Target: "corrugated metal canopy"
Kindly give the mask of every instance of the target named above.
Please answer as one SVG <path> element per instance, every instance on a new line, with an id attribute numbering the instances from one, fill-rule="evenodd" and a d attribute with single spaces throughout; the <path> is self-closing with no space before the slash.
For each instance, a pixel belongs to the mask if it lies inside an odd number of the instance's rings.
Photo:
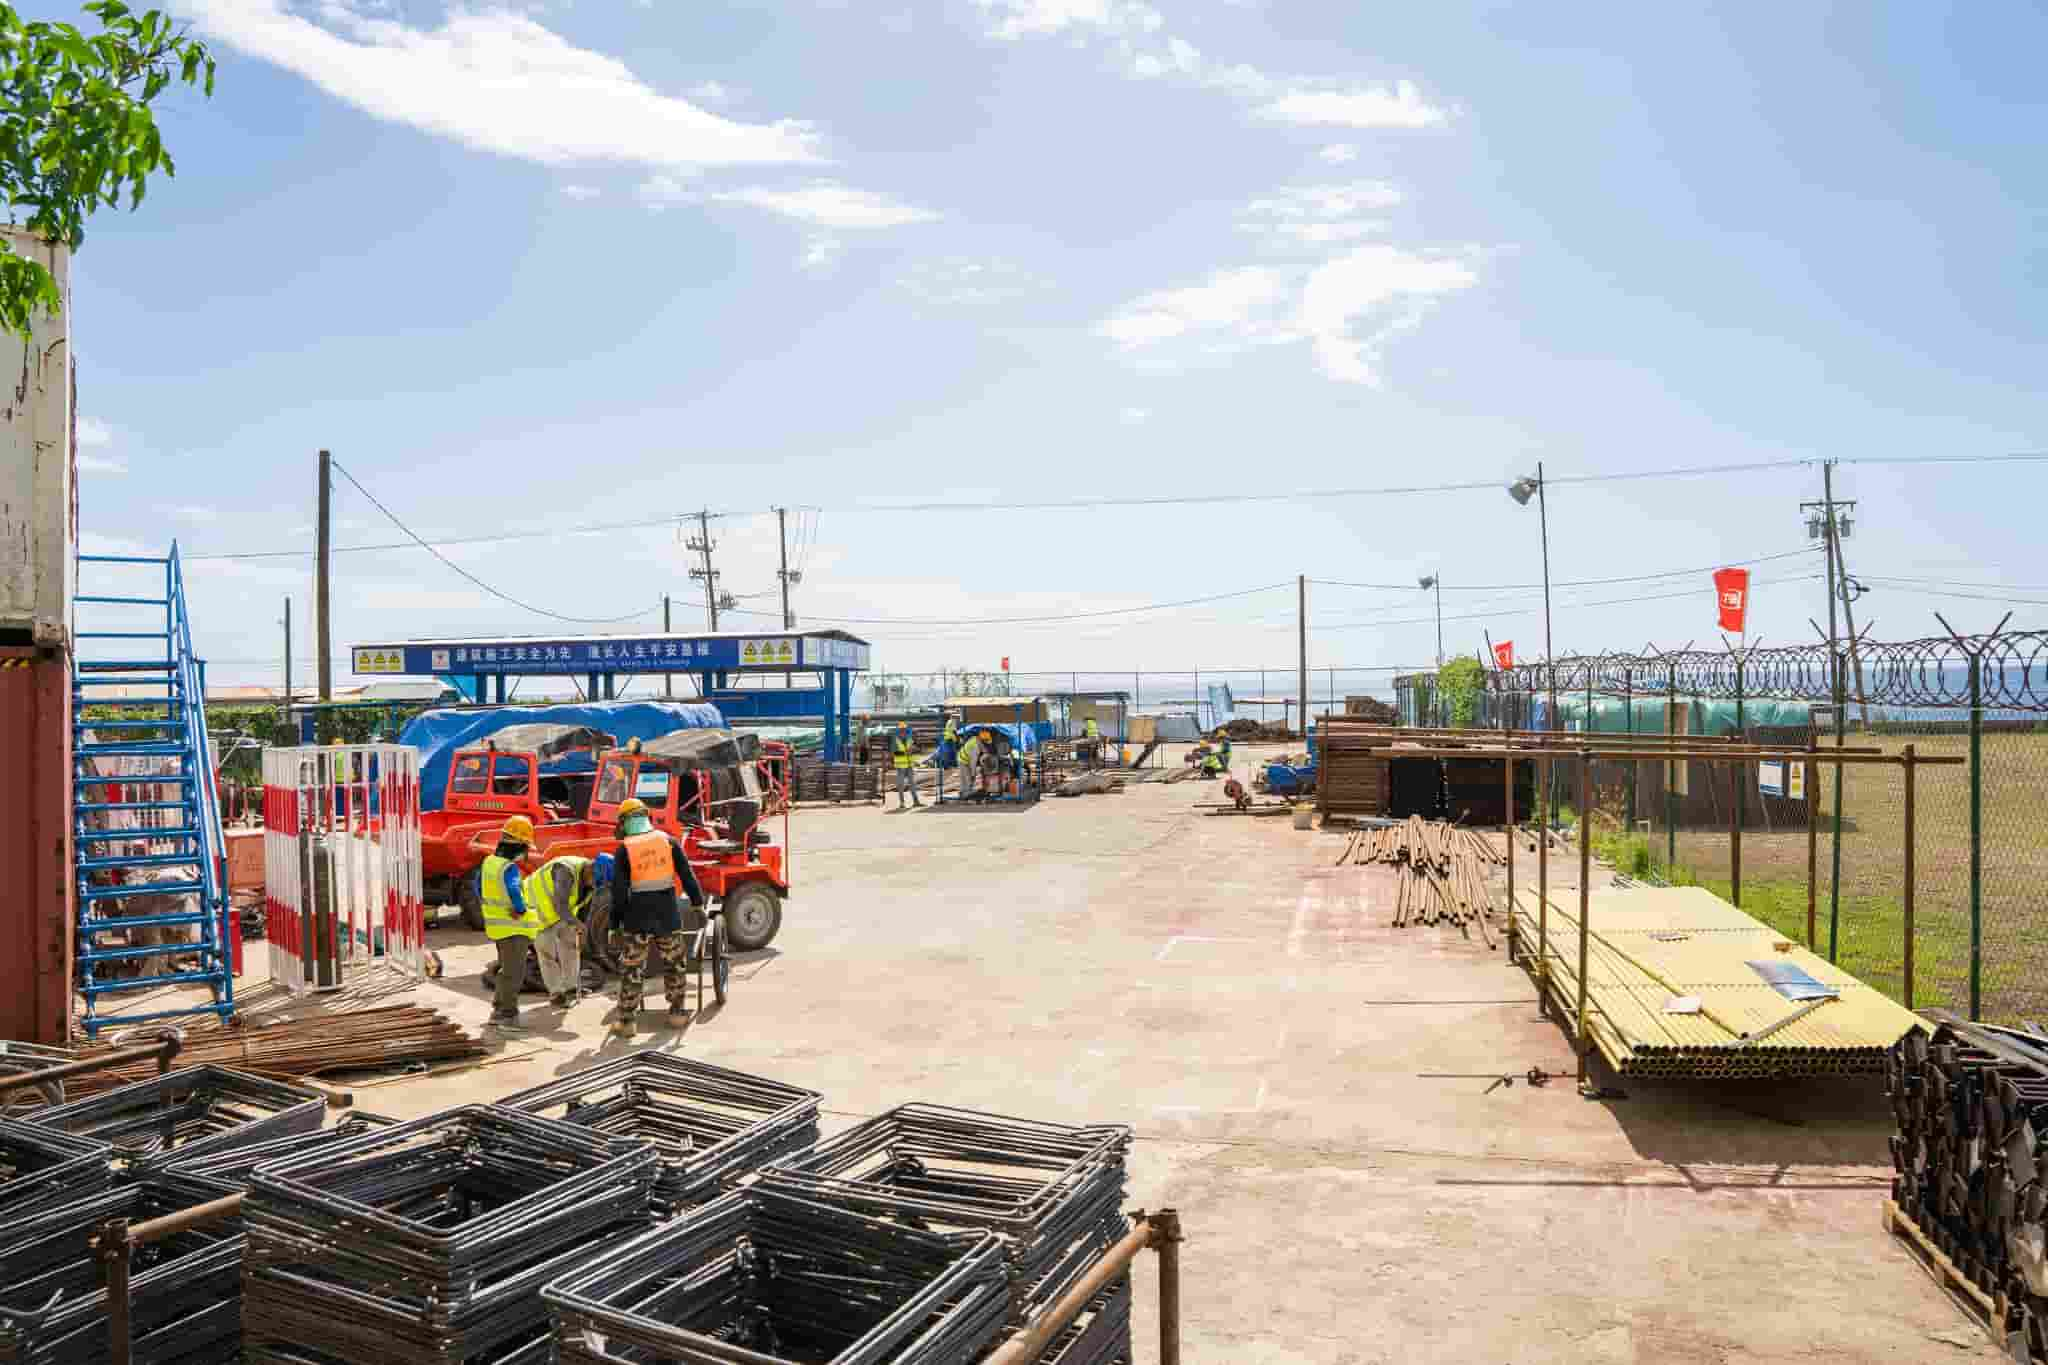
<path id="1" fill-rule="evenodd" d="M 758 757 L 760 740 L 753 733 L 716 729 L 676 731 L 648 742 L 641 747 L 642 755 L 659 761 L 665 766 L 682 770 L 737 767 Z"/>
<path id="2" fill-rule="evenodd" d="M 489 736 L 488 743 L 500 750 L 533 753 L 544 760 L 579 749 L 599 750 L 616 747 L 616 736 L 593 727 L 543 723 L 525 723 L 506 727 Z"/>

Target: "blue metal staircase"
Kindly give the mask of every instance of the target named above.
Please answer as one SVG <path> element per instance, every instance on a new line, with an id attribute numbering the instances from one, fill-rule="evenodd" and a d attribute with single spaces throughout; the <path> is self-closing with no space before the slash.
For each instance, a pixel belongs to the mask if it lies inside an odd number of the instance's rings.
<path id="1" fill-rule="evenodd" d="M 77 921 L 75 987 L 85 1000 L 83 1026 L 90 1037 L 104 1028 L 176 1015 L 213 1013 L 224 1018 L 233 1012 L 233 979 L 225 923 L 227 897 L 217 782 L 206 728 L 204 663 L 194 657 L 179 555 L 175 541 L 167 558 L 79 554 L 73 656 L 73 834 Z M 122 1015 L 103 1012 L 105 997 L 173 985 L 205 985 L 211 1000 Z M 104 947 L 103 936 L 136 928 L 196 926 L 193 942 Z M 196 966 L 146 976 L 101 978 L 107 964 L 159 957 Z M 99 776 L 91 760 L 129 757 L 153 759 L 150 776 Z M 140 895 L 176 897 L 177 912 L 120 915 L 123 898 Z M 100 813 L 135 812 L 141 828 L 102 829 Z M 129 799 L 128 787 L 172 790 L 176 799 Z M 110 591 L 88 594 L 86 578 L 108 582 Z M 147 871 L 163 880 L 131 880 L 132 874 Z M 139 595 L 116 594 L 111 588 L 138 588 Z"/>

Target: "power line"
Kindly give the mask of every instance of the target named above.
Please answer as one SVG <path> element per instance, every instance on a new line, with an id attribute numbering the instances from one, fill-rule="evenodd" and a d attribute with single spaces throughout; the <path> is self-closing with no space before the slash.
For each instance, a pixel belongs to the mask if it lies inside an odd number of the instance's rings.
<path id="1" fill-rule="evenodd" d="M 1703 567 L 1618 577 L 1554 582 L 1552 587 L 1602 586 L 1706 573 L 1722 568 L 1753 565 L 1819 553 L 1817 547 L 1810 547 L 1744 560 L 1726 561 Z M 1441 586 L 1447 591 L 1511 591 L 1540 589 L 1541 583 L 1487 584 L 1446 583 Z M 1350 588 L 1416 591 L 1414 583 L 1387 584 L 1311 579 L 1311 584 Z"/>
<path id="2" fill-rule="evenodd" d="M 1627 598 L 1557 604 L 1559 610 L 1605 606 L 1626 605 L 1702 595 L 1701 589 L 1687 589 L 1668 593 L 1639 595 Z M 1470 613 L 1454 616 L 1445 616 L 1443 620 L 1478 620 L 1535 613 L 1539 608 L 1532 606 L 1501 611 Z M 1434 615 L 1394 621 L 1369 622 L 1356 625 L 1321 627 L 1326 630 L 1345 630 L 1428 623 L 1435 620 Z M 1818 581 L 1821 575 L 1806 575 L 1797 577 L 1772 580 L 1759 580 L 1751 586 Z"/>
<path id="3" fill-rule="evenodd" d="M 1930 587 L 1916 586 L 1904 580 L 1889 579 L 1873 575 L 1859 575 L 1860 581 L 1881 584 L 1893 591 L 1953 598 L 2027 605 L 2048 605 L 2048 599 L 2019 597 L 2004 595 L 1977 593 Z"/>
<path id="4" fill-rule="evenodd" d="M 1499 489 L 1503 485 L 1497 478 L 1426 485 L 1360 487 L 1269 493 L 1112 497 L 1055 501 L 856 503 L 838 509 L 847 514 L 869 513 L 1078 510 L 1209 505 L 1234 505 L 1404 496 Z M 1620 472 L 1547 476 L 1551 485 L 1569 485 L 1701 477 L 1816 467 L 1826 462 L 1819 457 Z M 667 517 L 444 538 L 433 544 L 470 545 L 672 525 L 674 517 Z M 1898 466 L 2048 462 L 2048 451 L 1998 455 L 1964 456 L 1843 457 L 1836 464 Z M 189 561 L 302 557 L 312 552 L 295 549 L 190 555 Z M 335 548 L 331 553 L 362 553 L 415 547 L 401 542 Z M 713 518 L 760 516 L 773 509 L 745 509 L 708 513 Z M 415 536 L 414 544 L 431 549 L 427 542 Z"/>
<path id="5" fill-rule="evenodd" d="M 489 594 L 525 611 L 563 621 L 584 624 L 614 624 L 626 621 L 658 609 L 659 603 L 620 616 L 607 618 L 585 618 L 555 612 L 526 603 L 498 589 L 455 563 L 414 532 L 360 483 L 355 476 L 335 460 L 332 465 L 349 483 L 402 531 L 447 567 Z"/>

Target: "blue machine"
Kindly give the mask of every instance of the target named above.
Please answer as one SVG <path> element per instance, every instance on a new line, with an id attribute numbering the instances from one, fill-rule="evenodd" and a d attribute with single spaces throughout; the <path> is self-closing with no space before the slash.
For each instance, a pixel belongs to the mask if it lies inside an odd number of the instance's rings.
<path id="1" fill-rule="evenodd" d="M 621 676 L 687 675 L 695 682 L 699 701 L 713 703 L 725 720 L 820 720 L 824 729 L 824 758 L 842 762 L 851 751 L 852 677 L 870 667 L 869 643 L 842 631 L 826 629 L 796 632 L 522 637 L 400 641 L 352 646 L 352 672 L 361 677 L 438 677 L 478 700 L 507 701 L 507 678 L 566 677 L 577 679 L 587 700 L 616 700 Z M 797 674 L 815 675 L 815 686 L 740 687 L 741 676 L 771 673 L 795 683 Z"/>

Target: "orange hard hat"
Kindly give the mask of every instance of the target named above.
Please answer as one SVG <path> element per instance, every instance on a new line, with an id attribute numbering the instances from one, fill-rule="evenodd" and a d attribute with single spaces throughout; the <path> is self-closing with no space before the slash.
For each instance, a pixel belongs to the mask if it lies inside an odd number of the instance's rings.
<path id="1" fill-rule="evenodd" d="M 530 819 L 523 815 L 515 815 L 506 821 L 501 832 L 502 839 L 531 847 L 535 841 L 534 827 Z"/>

